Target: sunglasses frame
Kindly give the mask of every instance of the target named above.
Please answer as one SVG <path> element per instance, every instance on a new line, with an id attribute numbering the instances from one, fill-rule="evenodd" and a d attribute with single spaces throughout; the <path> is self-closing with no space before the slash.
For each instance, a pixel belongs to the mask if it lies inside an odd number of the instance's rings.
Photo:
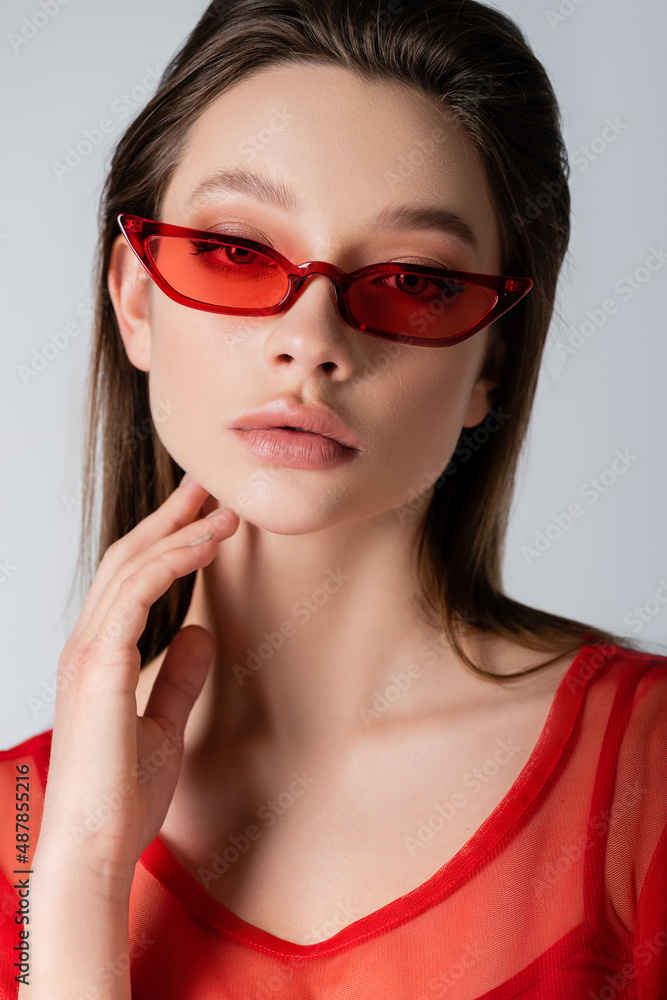
<path id="1" fill-rule="evenodd" d="M 166 295 L 179 304 L 210 312 L 230 315 L 253 316 L 274 315 L 289 308 L 301 294 L 310 275 L 319 274 L 328 277 L 333 283 L 336 303 L 341 316 L 347 324 L 357 331 L 386 340 L 419 346 L 450 346 L 466 340 L 498 319 L 516 305 L 531 289 L 533 282 L 530 278 L 473 273 L 412 264 L 386 263 L 368 265 L 348 273 L 327 262 L 313 261 L 296 265 L 270 246 L 247 238 L 173 225 L 121 212 L 117 217 L 119 228 L 138 259 L 153 280 Z M 474 324 L 454 337 L 446 338 L 422 338 L 405 334 L 392 334 L 357 322 L 349 309 L 347 294 L 349 287 L 356 278 L 372 274 L 384 274 L 411 273 L 450 280 L 457 280 L 491 289 L 499 296 L 494 305 Z M 273 260 L 286 271 L 289 282 L 287 292 L 277 305 L 269 307 L 242 308 L 213 305 L 185 296 L 170 285 L 159 272 L 146 246 L 147 240 L 154 235 L 181 237 L 239 247 L 260 253 Z"/>

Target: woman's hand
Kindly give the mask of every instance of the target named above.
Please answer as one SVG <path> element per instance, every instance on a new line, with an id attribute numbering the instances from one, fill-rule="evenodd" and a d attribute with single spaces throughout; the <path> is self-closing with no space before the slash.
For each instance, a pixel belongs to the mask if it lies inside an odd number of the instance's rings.
<path id="1" fill-rule="evenodd" d="M 191 709 L 204 684 L 214 651 L 210 632 L 194 624 L 181 629 L 172 640 L 155 681 L 143 716 L 138 718 L 135 694 L 140 673 L 140 653 L 136 645 L 145 627 L 150 608 L 174 580 L 210 563 L 220 541 L 231 536 L 240 522 L 236 513 L 221 508 L 202 519 L 199 512 L 208 492 L 193 479 L 178 487 L 158 509 L 107 549 L 100 564 L 75 627 L 59 658 L 51 756 L 40 834 L 34 862 L 55 858 L 54 864 L 69 864 L 94 873 L 122 891 L 131 886 L 135 865 L 163 824 L 180 772 L 184 729 Z M 191 543 L 210 531 L 213 538 L 196 544 Z"/>

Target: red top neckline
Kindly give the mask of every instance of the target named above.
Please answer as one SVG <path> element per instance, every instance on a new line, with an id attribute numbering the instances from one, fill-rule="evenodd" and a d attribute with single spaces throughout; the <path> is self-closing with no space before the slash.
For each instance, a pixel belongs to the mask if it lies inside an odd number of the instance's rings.
<path id="1" fill-rule="evenodd" d="M 190 872 L 182 866 L 158 835 L 142 854 L 139 862 L 184 906 L 223 934 L 245 945 L 276 956 L 302 960 L 313 959 L 343 951 L 410 919 L 441 900 L 466 878 L 520 819 L 533 802 L 554 769 L 571 734 L 589 679 L 618 647 L 607 643 L 603 660 L 584 675 L 582 660 L 589 646 L 587 632 L 578 653 L 559 683 L 544 726 L 526 763 L 508 792 L 483 823 L 457 853 L 421 885 L 359 919 L 323 941 L 307 945 L 287 941 L 244 920 L 210 895 Z M 571 679 L 579 670 L 582 674 L 575 684 Z"/>

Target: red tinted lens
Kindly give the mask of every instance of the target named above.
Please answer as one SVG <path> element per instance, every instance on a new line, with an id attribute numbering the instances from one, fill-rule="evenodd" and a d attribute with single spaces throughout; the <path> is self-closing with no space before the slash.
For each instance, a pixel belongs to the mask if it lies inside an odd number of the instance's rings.
<path id="1" fill-rule="evenodd" d="M 168 284 L 182 295 L 206 304 L 243 309 L 272 307 L 279 303 L 287 292 L 289 284 L 288 276 L 282 267 L 269 257 L 243 247 L 199 239 L 159 235 L 152 235 L 147 240 L 145 246 L 157 269 Z"/>
<path id="2" fill-rule="evenodd" d="M 423 338 L 444 339 L 466 331 L 485 316 L 497 302 L 498 296 L 493 289 L 459 280 L 445 279 L 408 271 L 397 273 L 366 275 L 353 282 L 348 291 L 349 309 L 358 323 L 375 331 Z"/>

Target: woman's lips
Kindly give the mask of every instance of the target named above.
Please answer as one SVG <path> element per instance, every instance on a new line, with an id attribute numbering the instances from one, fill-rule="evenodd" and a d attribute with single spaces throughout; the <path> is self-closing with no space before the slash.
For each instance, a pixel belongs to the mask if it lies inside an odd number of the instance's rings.
<path id="1" fill-rule="evenodd" d="M 318 470 L 336 467 L 353 459 L 359 452 L 323 435 L 280 427 L 263 429 L 248 428 L 250 429 L 231 428 L 232 432 L 245 447 L 259 457 L 271 463 L 291 468 Z"/>

